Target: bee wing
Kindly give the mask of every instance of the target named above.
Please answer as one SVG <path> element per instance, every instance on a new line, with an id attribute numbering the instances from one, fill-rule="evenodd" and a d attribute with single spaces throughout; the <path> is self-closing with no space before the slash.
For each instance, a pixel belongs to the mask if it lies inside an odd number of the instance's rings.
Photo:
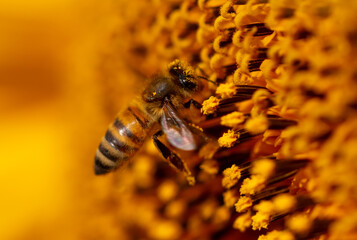
<path id="1" fill-rule="evenodd" d="M 183 121 L 179 116 L 174 108 L 169 103 L 165 103 L 163 107 L 163 114 L 161 118 L 161 123 L 162 129 L 166 135 L 168 140 L 170 144 L 180 149 L 188 151 L 196 149 L 196 144 L 192 133 Z"/>

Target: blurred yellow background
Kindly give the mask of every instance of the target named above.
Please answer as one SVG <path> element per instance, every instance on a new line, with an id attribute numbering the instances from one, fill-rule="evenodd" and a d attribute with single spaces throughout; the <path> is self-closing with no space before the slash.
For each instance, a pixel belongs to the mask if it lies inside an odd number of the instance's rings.
<path id="1" fill-rule="evenodd" d="M 132 87 L 137 77 L 127 67 L 122 57 L 123 45 L 128 44 L 122 36 L 124 8 L 120 6 L 126 2 L 99 1 L 75 0 L 56 0 L 50 1 L 36 0 L 34 1 L 0 1 L 0 103 L 1 165 L 0 182 L 1 196 L 0 239 L 96 239 L 104 237 L 99 233 L 95 234 L 100 217 L 96 212 L 95 206 L 103 193 L 99 189 L 111 178 L 95 178 L 92 170 L 95 151 L 102 135 L 115 113 L 130 100 Z M 94 229 L 92 233 L 85 234 L 88 228 Z"/>

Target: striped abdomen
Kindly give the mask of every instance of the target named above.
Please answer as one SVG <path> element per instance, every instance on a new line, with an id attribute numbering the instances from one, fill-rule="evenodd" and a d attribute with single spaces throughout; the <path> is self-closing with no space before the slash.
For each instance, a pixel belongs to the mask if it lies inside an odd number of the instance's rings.
<path id="1" fill-rule="evenodd" d="M 120 167 L 135 154 L 142 145 L 154 122 L 151 118 L 140 109 L 132 106 L 127 108 L 123 113 L 118 114 L 114 122 L 110 125 L 97 150 L 95 158 L 94 169 L 96 175 L 107 173 L 115 169 Z"/>

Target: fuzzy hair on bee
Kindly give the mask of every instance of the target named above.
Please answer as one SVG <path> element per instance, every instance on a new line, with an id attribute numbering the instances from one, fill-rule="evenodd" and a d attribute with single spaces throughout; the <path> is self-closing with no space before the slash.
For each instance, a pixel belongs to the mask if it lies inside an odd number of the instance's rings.
<path id="1" fill-rule="evenodd" d="M 169 98 L 172 105 L 177 109 L 183 108 L 182 102 L 187 98 L 191 97 L 194 93 L 199 91 L 200 88 L 197 79 L 191 66 L 184 62 L 176 60 L 169 64 L 168 69 L 168 73 L 164 74 L 154 77 L 143 92 L 142 95 L 143 100 L 146 102 L 146 107 L 149 113 L 157 116 L 161 116 L 162 112 L 163 98 Z"/>
<path id="2" fill-rule="evenodd" d="M 150 134 L 151 135 L 155 145 L 165 159 L 176 169 L 183 172 L 189 177 L 191 174 L 185 163 L 181 160 L 177 154 L 173 152 L 158 139 L 159 136 L 165 134 L 169 143 L 175 147 L 187 151 L 196 149 L 196 144 L 189 125 L 180 117 L 180 110 L 192 104 L 197 107 L 201 105 L 190 97 L 200 90 L 198 78 L 195 74 L 193 68 L 186 63 L 179 60 L 175 60 L 169 64 L 167 72 L 152 78 L 141 94 L 123 111 L 117 115 L 113 123 L 110 124 L 107 131 L 102 139 L 95 156 L 94 167 L 95 174 L 99 175 L 107 173 L 121 167 L 132 158 Z M 157 129 L 159 129 L 155 134 L 151 134 Z"/>

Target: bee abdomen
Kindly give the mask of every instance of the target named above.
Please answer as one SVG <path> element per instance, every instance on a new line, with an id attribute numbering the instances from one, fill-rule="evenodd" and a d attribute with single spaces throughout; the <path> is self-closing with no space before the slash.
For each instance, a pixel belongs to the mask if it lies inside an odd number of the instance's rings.
<path id="1" fill-rule="evenodd" d="M 115 120 L 109 127 L 98 148 L 96 154 L 94 166 L 95 174 L 98 175 L 107 173 L 115 169 L 119 168 L 131 158 L 138 150 L 142 145 L 145 139 L 147 134 L 147 130 L 143 127 L 141 122 L 138 121 L 138 117 L 131 111 L 128 109 L 121 114 Z"/>
<path id="2" fill-rule="evenodd" d="M 97 150 L 95 160 L 95 174 L 99 175 L 107 173 L 123 165 L 126 161 L 137 149 L 117 140 L 117 139 L 113 138 L 112 141 L 108 140 L 111 135 L 108 129 L 106 136 L 102 140 Z"/>

